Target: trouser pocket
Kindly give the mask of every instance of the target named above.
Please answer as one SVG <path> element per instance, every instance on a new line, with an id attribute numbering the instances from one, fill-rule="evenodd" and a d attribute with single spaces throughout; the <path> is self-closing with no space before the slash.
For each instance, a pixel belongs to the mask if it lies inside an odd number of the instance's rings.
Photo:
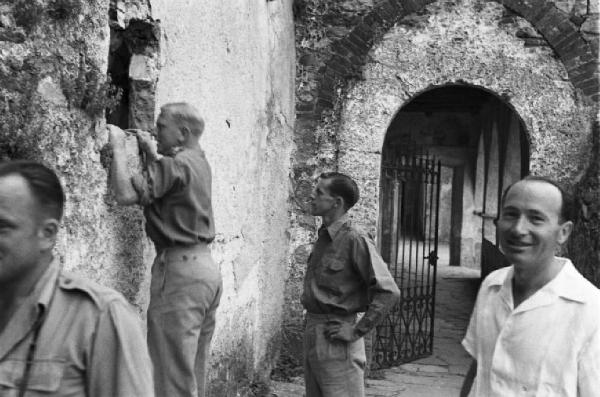
<path id="1" fill-rule="evenodd" d="M 338 340 L 331 340 L 327 339 L 324 333 L 325 325 L 323 324 L 317 324 L 315 327 L 315 348 L 317 357 L 319 361 L 338 361 L 347 359 L 348 349 L 348 345 L 346 342 Z"/>

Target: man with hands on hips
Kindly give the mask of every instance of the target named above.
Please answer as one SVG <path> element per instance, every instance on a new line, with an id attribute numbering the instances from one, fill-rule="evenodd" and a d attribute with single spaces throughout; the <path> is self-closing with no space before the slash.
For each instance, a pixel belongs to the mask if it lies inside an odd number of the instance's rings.
<path id="1" fill-rule="evenodd" d="M 364 397 L 364 372 L 366 361 L 364 341 L 363 337 L 381 320 L 387 311 L 398 299 L 400 292 L 385 263 L 370 240 L 353 227 L 346 212 L 358 201 L 359 191 L 355 182 L 348 176 L 337 172 L 321 173 L 311 198 L 311 214 L 322 217 L 323 223 L 318 233 L 318 238 L 309 257 L 304 283 L 304 289 L 301 300 L 306 310 L 306 325 L 304 337 L 304 364 L 306 397 Z"/>

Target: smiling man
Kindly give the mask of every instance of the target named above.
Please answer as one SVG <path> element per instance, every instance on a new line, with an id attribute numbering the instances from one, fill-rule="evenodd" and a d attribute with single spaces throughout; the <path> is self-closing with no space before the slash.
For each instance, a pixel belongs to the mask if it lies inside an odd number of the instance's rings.
<path id="1" fill-rule="evenodd" d="M 482 283 L 463 345 L 474 360 L 463 385 L 461 396 L 545 396 L 588 397 L 597 396 L 600 389 L 600 291 L 582 276 L 568 259 L 555 256 L 556 249 L 568 240 L 573 227 L 572 221 L 574 204 L 571 197 L 554 181 L 541 177 L 529 176 L 507 188 L 503 196 L 497 225 L 501 251 L 513 265 L 491 273 Z"/>

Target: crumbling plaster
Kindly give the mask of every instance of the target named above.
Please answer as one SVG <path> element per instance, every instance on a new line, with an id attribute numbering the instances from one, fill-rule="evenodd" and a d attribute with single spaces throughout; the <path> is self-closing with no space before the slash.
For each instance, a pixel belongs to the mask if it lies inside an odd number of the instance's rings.
<path id="1" fill-rule="evenodd" d="M 597 26 L 598 8 L 596 0 L 575 0 L 559 2 L 558 7 L 550 0 L 499 0 L 495 2 L 454 1 L 442 3 L 449 14 L 453 8 L 465 11 L 476 21 L 479 10 L 488 15 L 493 6 L 494 18 L 484 16 L 491 24 L 475 24 L 457 36 L 456 43 L 449 43 L 442 35 L 443 47 L 426 37 L 425 31 L 436 32 L 432 27 L 423 28 L 419 40 L 431 43 L 432 48 L 419 53 L 406 48 L 413 58 L 399 56 L 411 67 L 405 76 L 423 73 L 413 81 L 398 82 L 391 66 L 386 76 L 365 82 L 376 71 L 378 62 L 372 59 L 384 35 L 404 23 L 407 36 L 399 40 L 409 41 L 411 33 L 419 33 L 418 25 L 427 21 L 432 12 L 424 10 L 431 3 L 436 11 L 435 0 L 340 1 L 298 0 L 295 4 L 297 62 L 297 118 L 294 136 L 296 147 L 293 157 L 294 198 L 292 210 L 291 248 L 293 252 L 286 289 L 286 313 L 283 331 L 289 342 L 279 363 L 283 376 L 293 374 L 301 338 L 301 307 L 298 302 L 306 260 L 316 231 L 316 223 L 305 211 L 313 179 L 324 169 L 344 169 L 357 175 L 370 175 L 361 181 L 365 201 L 352 213 L 373 233 L 378 217 L 377 203 L 380 151 L 386 130 L 395 113 L 412 97 L 436 84 L 461 83 L 475 84 L 485 89 L 496 90 L 495 95 L 508 94 L 507 103 L 528 119 L 528 129 L 538 134 L 533 151 L 539 171 L 548 171 L 555 158 L 551 141 L 561 142 L 555 127 L 552 136 L 545 136 L 545 113 L 562 123 L 561 116 L 570 121 L 560 124 L 577 140 L 586 142 L 558 149 L 562 154 L 575 153 L 566 164 L 556 163 L 552 172 L 563 178 L 575 174 L 574 182 L 583 175 L 582 161 L 596 162 L 597 142 L 590 142 L 590 121 L 599 95 L 597 79 L 598 34 L 593 27 Z M 585 183 L 578 194 L 588 197 L 586 216 L 578 247 L 590 246 L 584 255 L 593 270 L 598 248 L 596 202 L 598 198 L 597 168 L 590 168 L 584 175 Z M 502 66 L 499 62 L 510 60 L 510 51 L 517 52 L 516 61 L 530 52 L 538 55 L 552 72 L 547 79 L 553 90 L 572 92 L 555 99 L 545 97 L 541 103 L 535 95 L 515 94 L 508 87 L 521 88 L 519 78 L 544 81 L 532 56 L 523 64 Z M 478 30 L 479 52 L 487 47 L 486 32 L 490 31 L 493 51 L 487 53 L 492 56 L 503 55 L 498 59 L 486 59 L 483 52 L 478 55 L 481 65 L 476 65 L 477 56 L 471 53 L 472 63 L 480 70 L 461 70 L 460 47 L 474 49 L 475 43 L 457 42 L 470 36 L 468 29 Z M 556 104 L 565 98 L 569 110 L 555 118 L 551 113 L 562 110 L 551 107 L 534 112 L 518 110 Z M 368 125 L 359 119 L 355 124 L 346 120 L 364 111 L 363 107 L 371 112 Z M 515 77 L 490 73 L 497 66 L 501 72 L 520 71 Z M 449 49 L 451 65 L 443 65 L 445 49 Z M 593 157 L 576 153 L 583 148 Z M 457 21 L 445 21 L 449 27 L 457 26 Z M 464 16 L 455 13 L 460 24 Z M 459 81 L 460 76 L 468 76 L 466 81 Z M 424 81 L 428 73 L 432 81 Z M 451 74 L 454 67 L 457 77 Z"/>
<path id="2" fill-rule="evenodd" d="M 199 109 L 206 121 L 205 132 L 200 141 L 212 166 L 214 208 L 217 236 L 212 248 L 214 257 L 221 268 L 224 279 L 224 291 L 217 319 L 217 327 L 213 344 L 213 392 L 234 395 L 235 383 L 251 382 L 268 375 L 278 339 L 282 312 L 283 288 L 287 267 L 289 217 L 288 212 L 291 133 L 294 117 L 294 43 L 291 9 L 291 1 L 265 2 L 241 2 L 233 0 L 213 3 L 165 0 L 151 0 L 153 16 L 161 21 L 162 32 L 160 66 L 156 100 L 158 105 L 173 101 L 189 101 Z"/>
<path id="3" fill-rule="evenodd" d="M 345 95 L 336 137 L 338 144 L 338 168 L 358 179 L 366 192 L 354 213 L 357 219 L 370 230 L 376 230 L 378 196 L 376 186 L 380 173 L 380 155 L 387 128 L 397 111 L 412 98 L 432 87 L 450 84 L 467 84 L 484 89 L 500 97 L 513 108 L 524 121 L 530 143 L 530 166 L 533 173 L 548 174 L 573 185 L 587 165 L 590 155 L 592 107 L 577 94 L 568 80 L 564 66 L 553 55 L 552 50 L 546 47 L 524 47 L 522 41 L 516 37 L 517 24 L 500 23 L 504 7 L 496 3 L 466 0 L 461 2 L 439 1 L 428 6 L 421 16 L 412 16 L 409 23 L 398 22 L 370 52 L 370 60 L 363 69 L 363 79 L 355 82 Z M 519 25 L 527 24 L 525 20 L 520 20 Z"/>
<path id="4" fill-rule="evenodd" d="M 24 158 L 44 161 L 55 169 L 63 181 L 67 198 L 63 226 L 60 232 L 56 253 L 66 269 L 82 273 L 91 278 L 118 289 L 133 303 L 143 305 L 143 297 L 138 294 L 145 270 L 142 264 L 140 212 L 116 209 L 107 187 L 107 172 L 102 163 L 102 149 L 108 140 L 102 121 L 104 109 L 111 101 L 105 78 L 109 38 L 107 1 L 92 1 L 76 4 L 67 0 L 61 1 L 0 1 L 0 92 L 3 103 L 0 107 L 1 132 L 0 149 L 3 158 Z"/>
<path id="5" fill-rule="evenodd" d="M 110 44 L 109 14 L 112 28 L 127 29 L 132 23 L 147 21 L 156 29 L 160 20 L 160 48 L 135 51 L 129 71 L 131 82 L 143 96 L 134 98 L 130 121 L 137 126 L 150 126 L 160 105 L 172 101 L 188 101 L 197 106 L 206 120 L 206 132 L 200 141 L 213 168 L 213 194 L 217 237 L 211 248 L 224 276 L 224 289 L 212 351 L 210 386 L 213 395 L 247 395 L 264 385 L 278 348 L 288 248 L 289 165 L 294 114 L 294 44 L 291 1 L 238 2 L 233 0 L 213 3 L 165 0 L 13 0 L 0 0 L 0 122 L 0 155 L 4 158 L 28 158 L 44 161 L 58 171 L 67 192 L 67 208 L 57 251 L 65 267 L 121 291 L 143 313 L 147 304 L 148 274 L 154 250 L 143 233 L 143 219 L 138 208 L 117 208 L 108 185 L 109 156 L 103 109 L 116 99 L 105 82 Z M 127 142 L 132 170 L 139 167 L 137 144 L 132 138 Z M 155 98 L 149 97 L 156 83 Z"/>

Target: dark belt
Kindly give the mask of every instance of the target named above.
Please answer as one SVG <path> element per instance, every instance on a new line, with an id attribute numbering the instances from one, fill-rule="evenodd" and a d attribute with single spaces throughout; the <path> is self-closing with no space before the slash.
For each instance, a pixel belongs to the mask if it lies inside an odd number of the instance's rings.
<path id="1" fill-rule="evenodd" d="M 346 322 L 354 322 L 357 317 L 357 313 L 345 314 L 346 315 L 332 314 L 312 313 L 306 312 L 306 320 L 324 321 L 333 320 L 338 320 Z"/>

